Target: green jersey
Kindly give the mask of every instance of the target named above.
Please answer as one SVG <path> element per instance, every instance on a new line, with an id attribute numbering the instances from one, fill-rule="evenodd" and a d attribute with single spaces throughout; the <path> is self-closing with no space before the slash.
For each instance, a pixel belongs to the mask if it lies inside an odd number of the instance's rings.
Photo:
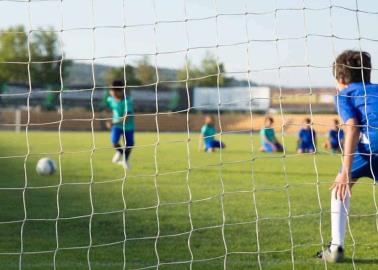
<path id="1" fill-rule="evenodd" d="M 261 139 L 262 143 L 265 143 L 265 136 L 267 140 L 272 143 L 275 143 L 276 139 L 275 138 L 275 132 L 273 128 L 264 128 L 260 130 Z"/>
<path id="2" fill-rule="evenodd" d="M 113 97 L 112 96 L 108 96 L 106 100 L 106 102 L 107 106 L 111 109 L 113 114 L 112 117 L 112 121 L 113 125 L 114 125 L 124 129 L 123 130 L 129 131 L 134 130 L 134 126 L 133 105 L 132 101 L 130 97 L 128 97 L 122 100 L 117 100 Z M 127 116 L 126 120 L 125 121 L 124 117 Z"/>
<path id="3" fill-rule="evenodd" d="M 214 137 L 216 133 L 216 130 L 214 126 L 209 125 L 205 124 L 201 129 L 201 134 L 203 135 L 205 144 L 213 141 L 214 139 L 215 141 Z"/>

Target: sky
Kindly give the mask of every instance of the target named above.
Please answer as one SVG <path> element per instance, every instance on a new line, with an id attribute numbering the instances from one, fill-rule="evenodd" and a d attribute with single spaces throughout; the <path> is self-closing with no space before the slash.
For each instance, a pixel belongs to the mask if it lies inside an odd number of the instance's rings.
<path id="1" fill-rule="evenodd" d="M 22 24 L 29 30 L 54 28 L 63 31 L 59 33 L 66 58 L 85 63 L 93 62 L 110 65 L 132 64 L 146 54 L 152 63 L 156 62 L 159 67 L 180 68 L 185 65 L 186 53 L 190 62 L 198 65 L 207 52 L 217 56 L 231 76 L 241 79 L 247 79 L 249 70 L 251 80 L 260 84 L 306 87 L 313 86 L 334 86 L 330 66 L 336 55 L 346 49 L 362 49 L 371 53 L 374 67 L 378 64 L 378 1 L 372 0 L 201 0 L 42 0 L 23 1 L 0 0 L 0 29 L 15 25 Z M 378 72 L 374 70 L 372 80 L 378 82 Z M 362 12 L 356 12 L 356 2 Z"/>

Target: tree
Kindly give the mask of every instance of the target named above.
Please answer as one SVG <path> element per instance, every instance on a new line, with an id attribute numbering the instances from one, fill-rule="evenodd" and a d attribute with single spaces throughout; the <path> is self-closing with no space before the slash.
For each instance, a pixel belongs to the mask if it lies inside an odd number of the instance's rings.
<path id="1" fill-rule="evenodd" d="M 124 80 L 125 78 L 125 74 L 124 74 L 126 71 L 126 84 L 129 85 L 140 85 L 140 81 L 137 78 L 135 73 L 135 69 L 134 67 L 130 65 L 126 65 L 124 69 L 124 67 L 114 67 L 110 69 L 109 70 L 106 74 L 106 81 L 109 85 L 115 80 Z"/>
<path id="2" fill-rule="evenodd" d="M 2 80 L 10 82 L 27 83 L 30 75 L 32 83 L 44 85 L 53 85 L 60 84 L 60 76 L 65 77 L 67 68 L 72 63 L 69 61 L 61 62 L 63 53 L 60 46 L 58 37 L 52 28 L 45 30 L 40 29 L 28 35 L 23 26 L 16 26 L 3 30 L 0 34 L 0 72 Z"/>
<path id="3" fill-rule="evenodd" d="M 49 85 L 54 87 L 56 85 L 60 85 L 61 81 L 61 77 L 64 78 L 67 74 L 67 67 L 71 65 L 71 61 L 66 60 L 62 60 L 64 55 L 59 40 L 59 38 L 52 28 L 48 28 L 50 29 L 43 31 L 39 31 L 34 34 L 32 40 L 32 61 L 37 63 L 32 63 L 32 81 L 44 85 Z"/>
<path id="4" fill-rule="evenodd" d="M 191 62 L 186 63 L 188 64 L 178 71 L 177 76 L 178 80 L 183 80 L 187 79 L 187 68 L 189 73 L 189 79 L 188 83 L 190 87 L 200 86 L 203 87 L 214 87 L 218 86 L 218 64 L 219 66 L 219 86 L 225 86 L 229 79 L 224 76 L 225 69 L 223 63 L 217 63 L 217 59 L 212 54 L 208 53 L 203 58 L 199 67 L 194 66 Z"/>
<path id="5" fill-rule="evenodd" d="M 0 74 L 2 81 L 23 82 L 27 82 L 28 78 L 28 68 L 27 64 L 29 60 L 28 47 L 28 37 L 23 26 L 17 26 L 6 29 L 0 33 Z"/>
<path id="6" fill-rule="evenodd" d="M 143 57 L 140 61 L 137 62 L 136 73 L 136 77 L 140 82 L 142 85 L 146 85 L 154 83 L 156 83 L 157 79 L 156 76 L 156 72 L 155 67 L 152 66 L 149 61 L 147 57 Z"/>

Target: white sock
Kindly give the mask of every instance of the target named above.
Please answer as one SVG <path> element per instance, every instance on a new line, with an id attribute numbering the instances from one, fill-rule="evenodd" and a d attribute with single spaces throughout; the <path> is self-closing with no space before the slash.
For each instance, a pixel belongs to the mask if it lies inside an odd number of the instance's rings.
<path id="1" fill-rule="evenodd" d="M 347 215 L 349 211 L 350 201 L 349 193 L 348 195 L 347 193 L 343 201 L 335 198 L 335 190 L 332 190 L 331 195 L 331 224 L 332 232 L 331 251 L 335 251 L 339 245 L 343 247 L 344 243 L 345 233 L 346 229 Z"/>

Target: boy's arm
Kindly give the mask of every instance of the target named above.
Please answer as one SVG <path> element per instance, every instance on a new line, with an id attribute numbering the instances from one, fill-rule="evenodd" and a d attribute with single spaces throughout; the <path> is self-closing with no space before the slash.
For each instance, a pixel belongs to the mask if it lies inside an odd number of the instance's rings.
<path id="1" fill-rule="evenodd" d="M 346 193 L 351 194 L 350 184 L 352 179 L 350 179 L 350 173 L 353 160 L 353 154 L 355 150 L 357 144 L 359 140 L 360 131 L 358 125 L 357 119 L 351 118 L 346 121 L 345 139 L 343 155 L 343 163 L 341 172 L 337 176 L 335 181 L 331 187 L 331 189 L 335 189 L 336 198 L 343 200 Z"/>
<path id="2" fill-rule="evenodd" d="M 297 150 L 299 148 L 301 140 L 301 132 L 298 133 L 297 144 Z"/>
<path id="3" fill-rule="evenodd" d="M 204 134 L 200 133 L 199 138 L 198 150 L 201 151 L 202 150 L 203 140 L 203 135 Z"/>

